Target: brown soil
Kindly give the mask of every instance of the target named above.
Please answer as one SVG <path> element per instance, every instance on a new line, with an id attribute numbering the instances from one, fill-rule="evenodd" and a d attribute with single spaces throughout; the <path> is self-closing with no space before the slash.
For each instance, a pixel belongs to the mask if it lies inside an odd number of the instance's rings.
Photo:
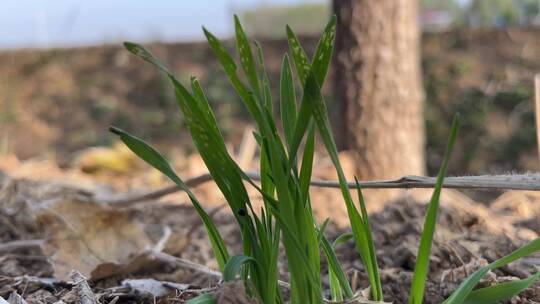
<path id="1" fill-rule="evenodd" d="M 220 303 L 242 303 L 247 300 L 229 296 L 239 294 L 235 286 L 219 287 L 217 278 L 206 272 L 194 270 L 167 258 L 137 258 L 124 267 L 101 265 L 98 271 L 85 273 L 88 251 L 72 246 L 80 241 L 93 250 L 93 255 L 104 256 L 117 249 L 132 250 L 124 244 L 109 243 L 103 248 L 94 244 L 93 233 L 98 239 L 104 237 L 98 219 L 112 214 L 104 227 L 134 225 L 131 230 L 143 227 L 139 234 L 123 233 L 121 243 L 130 237 L 139 240 L 148 238 L 152 242 L 162 239 L 165 230 L 170 232 L 160 250 L 169 257 L 174 256 L 216 269 L 204 229 L 192 207 L 187 205 L 152 201 L 126 208 L 105 207 L 97 201 L 103 200 L 104 195 L 72 186 L 5 178 L 0 181 L 0 240 L 2 244 L 10 244 L 14 241 L 43 240 L 39 245 L 30 245 L 8 250 L 0 246 L 0 296 L 7 298 L 15 292 L 31 303 L 51 303 L 61 300 L 67 303 L 75 303 L 83 295 L 80 284 L 76 284 L 62 271 L 70 256 L 76 255 L 80 261 L 70 262 L 70 267 L 76 267 L 85 274 L 93 294 L 102 303 L 153 303 L 152 296 L 131 286 L 126 279 L 158 280 L 167 290 L 155 300 L 159 303 L 177 303 L 205 291 L 213 291 L 225 288 L 219 292 L 227 294 Z M 490 209 L 473 202 L 456 191 L 444 191 L 431 260 L 425 303 L 439 303 L 452 292 L 465 277 L 479 267 L 512 251 L 540 234 L 539 207 L 540 195 L 535 193 L 509 192 L 493 202 Z M 412 191 L 399 200 L 372 214 L 371 218 L 386 300 L 396 303 L 406 303 L 409 288 L 429 191 Z M 361 262 L 351 242 L 338 247 L 338 256 L 359 291 L 368 285 Z M 211 212 L 232 253 L 241 253 L 241 245 L 236 225 L 228 209 L 219 206 Z M 486 285 L 525 277 L 533 271 L 538 259 L 529 259 L 506 267 L 489 274 L 481 284 Z M 513 299 L 513 303 L 530 303 L 540 300 L 540 283 Z M 331 223 L 327 231 L 330 240 L 349 230 Z M 280 265 L 282 280 L 287 281 L 285 260 Z M 75 217 L 88 222 L 80 227 L 74 221 Z M 70 230 L 82 230 L 84 235 L 70 234 Z M 63 257 L 62 263 L 58 264 L 58 253 Z M 61 211 L 61 221 L 54 215 Z M 335 198 L 332 204 L 340 204 Z"/>

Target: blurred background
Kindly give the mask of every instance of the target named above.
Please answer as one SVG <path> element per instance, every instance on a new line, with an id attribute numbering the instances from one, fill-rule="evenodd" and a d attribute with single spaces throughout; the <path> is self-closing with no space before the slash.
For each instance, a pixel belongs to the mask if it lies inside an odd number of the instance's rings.
<path id="1" fill-rule="evenodd" d="M 535 122 L 534 77 L 540 70 L 540 0 L 77 0 L 0 0 L 0 302 L 5 298 L 20 303 L 16 290 L 29 303 L 75 303 L 81 294 L 86 299 L 93 298 L 83 277 L 87 277 L 101 303 L 179 303 L 186 297 L 213 290 L 215 283 L 182 261 L 139 254 L 152 250 L 218 269 L 203 225 L 186 192 L 175 192 L 167 178 L 138 159 L 108 129 L 111 124 L 140 137 L 165 154 L 180 177 L 186 182 L 216 225 L 231 253 L 242 253 L 242 237 L 233 215 L 217 185 L 206 178 L 207 168 L 194 147 L 167 77 L 123 48 L 123 41 L 137 42 L 153 53 L 186 85 L 193 75 L 200 80 L 226 141 L 231 156 L 243 170 L 256 174 L 260 167 L 253 122 L 203 35 L 202 25 L 218 37 L 235 58 L 240 79 L 247 83 L 237 56 L 233 15 L 237 15 L 248 35 L 262 44 L 273 98 L 273 111 L 280 129 L 280 71 L 284 54 L 289 52 L 285 28 L 291 25 L 311 59 L 323 30 L 334 13 L 337 17 L 334 55 L 322 91 L 330 113 L 341 165 L 348 180 L 390 180 L 406 175 L 437 175 L 455 113 L 461 113 L 461 124 L 448 175 L 471 175 L 539 172 L 540 165 Z M 540 192 L 474 189 L 462 192 L 444 188 L 426 290 L 426 303 L 441 303 L 464 276 L 540 235 Z M 369 210 L 386 299 L 405 302 L 413 275 L 426 203 L 430 201 L 433 189 L 369 189 L 362 192 Z M 331 219 L 325 233 L 330 241 L 350 230 L 349 211 L 338 188 L 311 187 L 309 199 L 316 224 Z M 354 288 L 369 285 L 365 270 L 351 243 L 339 245 L 338 256 Z M 540 260 L 538 256 L 491 273 L 486 285 L 527 277 Z M 337 180 L 335 168 L 319 138 L 315 147 L 312 180 Z M 539 303 L 540 290 L 538 284 L 512 303 Z M 245 187 L 254 210 L 267 205 L 253 186 Z M 229 294 L 240 294 L 228 283 L 219 298 L 232 304 Z M 171 281 L 189 284 L 165 295 L 161 292 Z M 288 281 L 287 268 L 280 253 L 281 280 Z M 298 103 L 303 89 L 294 68 Z M 125 283 L 124 279 L 153 278 L 149 281 Z M 51 277 L 75 283 L 57 283 Z M 160 298 L 147 292 L 159 290 Z M 320 270 L 327 269 L 323 258 Z"/>
<path id="2" fill-rule="evenodd" d="M 224 134 L 233 147 L 239 146 L 245 130 L 250 124 L 246 112 L 203 38 L 202 25 L 234 47 L 229 39 L 235 34 L 231 15 L 238 14 L 249 35 L 262 43 L 275 95 L 278 96 L 279 70 L 283 53 L 287 51 L 284 26 L 291 24 L 311 55 L 315 47 L 319 34 L 340 1 L 308 0 L 232 0 L 170 1 L 96 0 L 91 2 L 79 0 L 3 0 L 0 16 L 0 170 L 12 171 L 29 162 L 52 161 L 61 169 L 77 168 L 88 175 L 100 170 L 99 156 L 86 157 L 84 152 L 93 147 L 115 147 L 115 138 L 107 132 L 107 126 L 114 124 L 147 139 L 171 155 L 189 156 L 194 150 L 183 127 L 169 83 L 159 73 L 124 50 L 121 43 L 127 40 L 143 43 L 185 81 L 192 75 L 199 77 L 215 111 Z M 450 174 L 490 174 L 539 169 L 534 120 L 533 75 L 540 70 L 540 0 L 418 0 L 416 16 L 421 33 L 420 47 L 421 81 L 424 104 L 422 112 L 425 125 L 425 160 L 428 174 L 435 175 L 445 146 L 451 120 L 455 112 L 462 113 L 462 127 L 455 156 L 451 164 Z M 339 113 L 334 82 L 336 71 L 332 68 L 324 90 L 332 115 Z M 128 170 L 116 159 L 111 171 Z"/>

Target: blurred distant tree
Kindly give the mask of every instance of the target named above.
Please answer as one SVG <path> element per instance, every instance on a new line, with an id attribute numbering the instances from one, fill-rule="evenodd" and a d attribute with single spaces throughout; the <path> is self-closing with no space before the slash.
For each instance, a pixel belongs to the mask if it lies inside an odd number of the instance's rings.
<path id="1" fill-rule="evenodd" d="M 419 6 L 423 9 L 428 9 L 447 10 L 453 10 L 459 7 L 459 5 L 456 1 L 452 0 L 420 0 L 419 2 Z"/>
<path id="2" fill-rule="evenodd" d="M 259 6 L 253 9 L 248 10 L 243 13 L 243 20 L 250 34 L 259 37 L 268 37 L 272 38 L 285 37 L 284 24 L 290 25 L 297 34 L 311 35 L 315 35 L 319 33 L 323 30 L 330 13 L 328 5 L 314 3 L 316 4 L 303 4 L 283 6 L 272 6 L 265 4 Z"/>
<path id="3" fill-rule="evenodd" d="M 419 0 L 419 5 L 422 10 L 436 10 L 445 11 L 451 14 L 453 19 L 453 25 L 461 25 L 465 23 L 465 11 L 462 5 L 461 5 L 455 0 Z"/>
<path id="4" fill-rule="evenodd" d="M 505 0 L 473 0 L 468 11 L 469 11 L 469 22 L 474 26 L 498 26 L 513 25 L 519 23 L 521 17 L 521 11 L 523 4 L 527 1 Z"/>
<path id="5" fill-rule="evenodd" d="M 524 16 L 527 20 L 531 20 L 535 18 L 539 18 L 540 16 L 540 1 L 538 0 L 521 0 L 522 6 L 524 12 Z"/>
<path id="6" fill-rule="evenodd" d="M 336 49 L 334 60 L 334 92 L 337 103 L 334 120 L 336 134 L 340 148 L 352 150 L 357 169 L 357 173 L 360 179 L 377 179 L 398 177 L 405 174 L 425 174 L 424 151 L 423 92 L 421 80 L 420 53 L 419 45 L 420 35 L 417 13 L 417 0 L 333 0 L 333 8 L 338 17 Z"/>

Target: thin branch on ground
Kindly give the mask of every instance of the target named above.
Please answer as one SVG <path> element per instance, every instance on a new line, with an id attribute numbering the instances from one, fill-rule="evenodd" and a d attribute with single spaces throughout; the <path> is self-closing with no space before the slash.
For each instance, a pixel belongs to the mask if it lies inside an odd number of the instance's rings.
<path id="1" fill-rule="evenodd" d="M 540 174 L 534 173 L 527 174 L 492 175 L 474 176 L 446 177 L 443 184 L 443 188 L 464 189 L 491 190 L 519 190 L 540 191 Z M 433 188 L 435 187 L 436 177 L 415 176 L 411 175 L 392 180 L 366 181 L 358 183 L 362 189 Z M 142 194 L 119 198 L 108 201 L 109 204 L 119 207 L 125 207 L 137 203 L 158 199 L 164 196 L 181 191 L 177 186 L 174 185 Z M 210 173 L 206 173 L 189 179 L 185 183 L 190 187 L 195 187 L 212 180 Z M 330 188 L 339 188 L 338 181 L 314 180 L 310 184 L 315 187 Z M 247 176 L 254 180 L 260 180 L 260 175 L 256 172 L 247 172 Z M 356 188 L 356 184 L 352 182 L 348 182 L 348 188 Z"/>
<path id="2" fill-rule="evenodd" d="M 25 250 L 39 248 L 43 244 L 43 240 L 39 239 L 35 239 L 33 240 L 19 240 L 7 242 L 0 244 L 0 253 L 6 253 L 13 252 L 21 250 Z"/>
<path id="3" fill-rule="evenodd" d="M 158 252 L 152 251 L 151 253 L 153 257 L 161 261 L 171 264 L 196 271 L 197 272 L 205 274 L 215 278 L 221 281 L 222 274 L 218 271 L 212 269 L 204 265 L 198 264 L 185 259 L 179 258 L 162 252 Z M 281 287 L 290 288 L 289 283 L 279 280 L 278 283 Z"/>

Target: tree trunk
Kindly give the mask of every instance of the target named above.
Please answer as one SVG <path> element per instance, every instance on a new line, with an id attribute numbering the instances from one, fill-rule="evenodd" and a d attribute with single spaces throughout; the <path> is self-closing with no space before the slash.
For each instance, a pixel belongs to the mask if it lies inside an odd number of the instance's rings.
<path id="1" fill-rule="evenodd" d="M 334 121 L 338 144 L 341 150 L 350 149 L 356 165 L 356 175 L 363 180 L 393 178 L 405 175 L 421 175 L 425 172 L 424 149 L 423 96 L 419 51 L 419 31 L 416 0 L 333 0 L 333 8 L 338 17 L 335 58 L 334 56 L 334 92 L 337 102 L 337 109 Z"/>

